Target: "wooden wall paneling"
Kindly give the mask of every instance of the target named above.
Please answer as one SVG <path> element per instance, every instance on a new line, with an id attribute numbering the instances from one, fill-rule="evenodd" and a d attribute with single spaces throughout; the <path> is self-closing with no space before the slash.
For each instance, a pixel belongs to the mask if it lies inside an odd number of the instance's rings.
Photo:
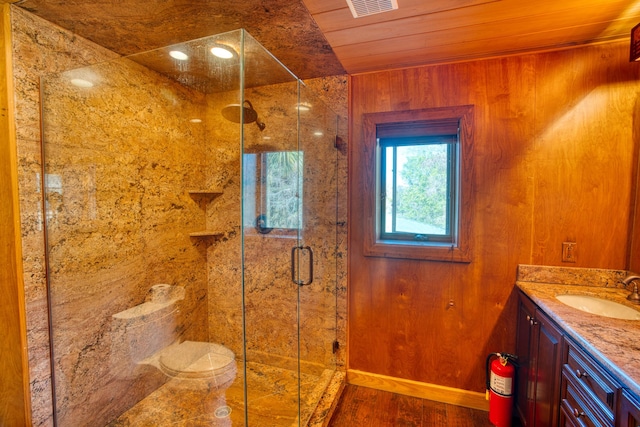
<path id="1" fill-rule="evenodd" d="M 498 315 L 484 316 L 479 301 L 486 301 L 487 294 L 493 288 L 479 278 L 483 275 L 475 273 L 476 269 L 444 263 L 414 262 L 418 277 L 439 277 L 433 281 L 423 278 L 411 292 L 411 296 L 423 309 L 419 317 L 407 312 L 399 306 L 393 311 L 399 316 L 394 325 L 403 325 L 401 318 L 406 322 L 405 335 L 411 336 L 419 350 L 419 357 L 406 363 L 414 366 L 409 378 L 420 378 L 424 381 L 458 383 L 462 377 L 479 377 L 478 373 L 469 370 L 472 365 L 459 363 L 458 355 L 460 342 L 470 343 L 463 351 L 476 362 L 484 357 L 484 346 L 474 346 L 475 339 L 481 342 L 486 340 L 485 336 L 492 333 Z M 432 72 L 432 68 L 402 70 L 392 73 L 392 104 L 394 108 L 420 108 L 437 105 L 453 105 L 461 103 L 485 103 L 485 74 L 493 75 L 495 71 L 483 72 L 482 66 L 458 64 L 454 66 L 439 67 L 437 72 Z M 407 261 L 386 261 L 390 268 L 395 268 L 396 292 L 405 293 L 407 269 Z M 499 283 L 503 293 L 496 296 L 497 303 L 488 305 L 500 314 L 506 298 L 503 284 Z M 433 357 L 436 350 L 451 355 L 450 359 Z M 522 72 L 514 69 L 512 80 L 517 81 L 522 78 Z M 506 332 L 510 328 L 501 328 L 501 340 L 508 341 Z M 472 262 L 477 267 L 482 266 L 482 256 Z M 510 277 L 515 269 L 500 266 L 500 270 L 507 270 Z M 478 138 L 477 145 L 486 145 L 485 138 Z M 425 328 L 423 335 L 418 335 L 414 328 Z M 444 378 L 442 372 L 448 372 L 449 378 Z M 497 95 L 495 99 L 502 100 L 504 96 Z M 454 307 L 449 307 L 449 301 L 453 301 Z M 499 153 L 498 162 L 504 153 Z M 511 139 L 504 138 L 508 144 Z M 490 180 L 495 183 L 495 176 Z M 514 99 L 522 99 L 516 95 Z"/>
<path id="2" fill-rule="evenodd" d="M 0 269 L 0 291 L 4 299 L 0 307 L 0 413 L 0 424 L 10 426 L 30 425 L 31 419 L 28 366 L 28 358 L 26 346 L 26 319 L 24 305 L 21 241 L 18 188 L 16 141 L 14 114 L 10 9 L 9 4 L 2 4 L 0 8 L 1 13 L 0 28 L 0 103 L 2 110 L 0 117 L 0 129 L 3 136 L 0 140 L 0 199 L 4 202 L 0 203 L 0 255 L 3 265 Z"/>
<path id="3" fill-rule="evenodd" d="M 634 151 L 633 157 L 635 160 L 632 176 L 636 177 L 632 180 L 630 212 L 629 226 L 630 234 L 629 250 L 627 268 L 631 271 L 636 272 L 640 272 L 640 102 L 636 101 L 634 108 L 632 127 L 632 136 Z M 636 68 L 637 77 L 640 81 L 640 69 Z"/>
<path id="4" fill-rule="evenodd" d="M 483 135 L 476 159 L 476 230 L 477 260 L 473 273 L 474 281 L 480 285 L 475 298 L 482 303 L 475 304 L 477 329 L 483 334 L 479 357 L 484 358 L 488 353 L 496 351 L 511 351 L 515 334 L 515 300 L 511 295 L 517 264 L 530 258 L 533 193 L 531 177 L 533 173 L 533 146 L 534 134 L 533 119 L 535 112 L 535 79 L 534 60 L 532 56 L 522 56 L 482 62 L 477 74 L 485 77 L 477 82 L 473 90 L 478 92 L 474 102 L 484 105 L 484 115 L 477 118 L 477 131 Z"/>
<path id="5" fill-rule="evenodd" d="M 631 136 L 633 143 L 634 153 L 632 157 L 634 159 L 632 175 L 634 177 L 632 180 L 629 228 L 631 237 L 629 243 L 627 268 L 631 271 L 636 272 L 640 272 L 640 100 L 637 99 L 634 106 L 633 113 Z M 635 77 L 635 80 L 640 80 L 640 67 L 636 65 L 632 67 L 632 78 Z"/>
<path id="6" fill-rule="evenodd" d="M 533 260 L 534 264 L 561 265 L 562 241 L 576 242 L 577 266 L 623 269 L 627 268 L 628 234 L 632 189 L 635 178 L 632 174 L 636 164 L 637 149 L 633 134 L 634 111 L 639 89 L 637 83 L 637 65 L 628 62 L 626 49 L 613 50 L 605 45 L 589 48 L 593 54 L 586 57 L 577 50 L 544 55 L 539 58 L 537 117 L 536 123 L 538 162 L 535 179 L 537 199 L 534 226 L 535 247 Z"/>
<path id="7" fill-rule="evenodd" d="M 351 77 L 350 208 L 349 369 L 480 392 L 484 386 L 484 357 L 492 351 L 513 351 L 515 336 L 515 305 L 512 293 L 518 263 L 563 265 L 554 246 L 576 233 L 580 250 L 578 263 L 568 266 L 622 268 L 626 262 L 633 144 L 630 129 L 639 84 L 633 79 L 635 64 L 622 63 L 628 49 L 625 43 L 610 44 L 550 53 L 357 75 Z M 475 142 L 474 250 L 471 264 L 364 257 L 362 253 L 363 171 L 358 157 L 363 153 L 362 114 L 393 109 L 422 108 L 474 104 L 476 117 Z M 557 140 L 570 140 L 569 148 L 558 148 Z M 569 202 L 571 214 L 559 217 Z M 595 246 L 596 240 L 604 235 L 604 245 Z M 569 191 L 564 185 L 570 177 L 573 183 Z M 604 211 L 615 217 L 605 220 Z"/>
<path id="8" fill-rule="evenodd" d="M 425 269 L 424 262 L 378 258 L 363 258 L 368 266 L 351 271 L 352 290 L 359 289 L 354 280 L 366 288 L 383 296 L 370 309 L 371 316 L 388 316 L 387 329 L 371 329 L 372 323 L 362 322 L 355 326 L 354 319 L 350 316 L 350 336 L 350 367 L 406 378 L 419 378 L 423 381 L 430 381 L 436 372 L 450 372 L 453 377 L 459 369 L 454 358 L 450 359 L 432 358 L 425 349 L 433 349 L 433 342 L 437 343 L 438 351 L 449 354 L 459 343 L 460 313 L 454 310 L 447 311 L 447 305 L 452 296 L 439 285 L 456 274 L 450 273 L 451 264 L 428 263 L 430 268 Z M 379 99 L 374 99 L 364 107 L 372 111 L 388 110 L 387 94 L 391 95 L 391 107 L 423 108 L 429 105 L 420 105 L 411 98 L 405 101 L 398 94 L 414 95 L 418 100 L 424 97 L 423 90 L 419 90 L 415 71 L 407 71 L 406 75 L 391 80 L 388 73 L 381 73 L 381 78 L 374 82 Z M 358 351 L 360 339 L 365 337 L 364 341 L 375 340 L 378 346 L 373 355 L 367 350 L 374 342 Z M 357 307 L 360 303 L 353 298 L 349 301 L 352 307 Z M 362 105 L 355 96 L 353 106 Z M 353 127 L 355 131 L 361 140 L 361 131 Z M 442 316 L 449 318 L 448 322 L 441 323 Z M 352 248 L 360 244 L 352 239 Z M 352 233 L 362 236 L 362 229 Z M 365 90 L 365 98 L 373 93 Z M 353 117 L 360 117 L 355 111 Z M 361 178 L 352 176 L 354 181 Z M 403 86 L 393 86 L 394 82 Z"/>

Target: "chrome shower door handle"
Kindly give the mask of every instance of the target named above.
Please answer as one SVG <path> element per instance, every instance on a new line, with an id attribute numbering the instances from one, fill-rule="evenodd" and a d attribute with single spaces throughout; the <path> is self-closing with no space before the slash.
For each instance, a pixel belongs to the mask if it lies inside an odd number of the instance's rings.
<path id="1" fill-rule="evenodd" d="M 291 251 L 291 267 L 292 281 L 299 286 L 303 286 L 310 285 L 313 281 L 313 252 L 310 246 L 294 246 Z M 300 253 L 308 250 L 309 256 L 309 262 L 308 260 L 309 269 L 308 280 L 306 281 L 303 279 L 299 279 L 296 273 L 298 269 L 297 266 L 299 266 L 299 257 Z"/>

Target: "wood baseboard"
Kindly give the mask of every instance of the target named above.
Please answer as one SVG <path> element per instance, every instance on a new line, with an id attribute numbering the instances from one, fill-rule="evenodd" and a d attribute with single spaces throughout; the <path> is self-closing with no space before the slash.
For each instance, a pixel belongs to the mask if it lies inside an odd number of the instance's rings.
<path id="1" fill-rule="evenodd" d="M 427 383 L 392 377 L 355 370 L 347 370 L 347 383 L 351 384 L 425 399 L 460 406 L 481 410 L 488 411 L 488 402 L 485 398 L 485 394 Z"/>

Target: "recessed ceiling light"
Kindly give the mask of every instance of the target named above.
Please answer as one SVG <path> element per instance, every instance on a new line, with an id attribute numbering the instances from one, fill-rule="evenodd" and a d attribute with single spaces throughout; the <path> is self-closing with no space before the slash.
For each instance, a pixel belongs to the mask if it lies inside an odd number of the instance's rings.
<path id="1" fill-rule="evenodd" d="M 224 59 L 228 59 L 233 57 L 234 56 L 232 52 L 229 48 L 221 47 L 222 46 L 218 46 L 211 48 L 211 53 L 215 56 Z"/>
<path id="2" fill-rule="evenodd" d="M 90 81 L 83 79 L 78 78 L 74 78 L 69 82 L 75 86 L 82 88 L 89 88 L 94 86 L 94 84 Z"/>
<path id="3" fill-rule="evenodd" d="M 181 51 L 174 50 L 169 52 L 169 55 L 175 59 L 180 60 L 186 60 L 189 58 L 187 54 Z"/>

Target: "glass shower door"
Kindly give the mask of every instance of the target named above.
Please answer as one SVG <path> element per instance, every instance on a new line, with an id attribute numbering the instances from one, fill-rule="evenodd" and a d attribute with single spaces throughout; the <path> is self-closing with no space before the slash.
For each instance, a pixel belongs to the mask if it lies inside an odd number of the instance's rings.
<path id="1" fill-rule="evenodd" d="M 247 122 L 242 127 L 242 248 L 245 402 L 245 417 L 248 426 L 297 426 L 299 421 L 298 320 L 297 287 L 291 280 L 291 249 L 298 246 L 299 237 L 301 176 L 299 172 L 299 162 L 305 162 L 304 154 L 299 151 L 297 133 L 298 80 L 285 68 L 253 39 L 246 36 L 244 47 L 245 53 L 243 99 L 250 101 L 264 124 L 263 128 Z M 260 82 L 263 76 L 269 78 L 265 84 L 255 86 L 250 82 Z M 281 79 L 272 80 L 279 72 Z"/>
<path id="2" fill-rule="evenodd" d="M 289 82 L 244 89 L 244 99 L 250 100 L 264 122 L 263 128 L 250 124 L 243 125 L 243 268 L 245 339 L 246 417 L 248 426 L 305 426 L 331 378 L 335 365 L 332 349 L 336 330 L 335 275 L 335 150 L 333 145 L 336 129 L 336 116 L 319 102 L 306 95 L 305 85 L 295 78 Z M 247 55 L 245 72 L 249 79 L 257 70 Z"/>

